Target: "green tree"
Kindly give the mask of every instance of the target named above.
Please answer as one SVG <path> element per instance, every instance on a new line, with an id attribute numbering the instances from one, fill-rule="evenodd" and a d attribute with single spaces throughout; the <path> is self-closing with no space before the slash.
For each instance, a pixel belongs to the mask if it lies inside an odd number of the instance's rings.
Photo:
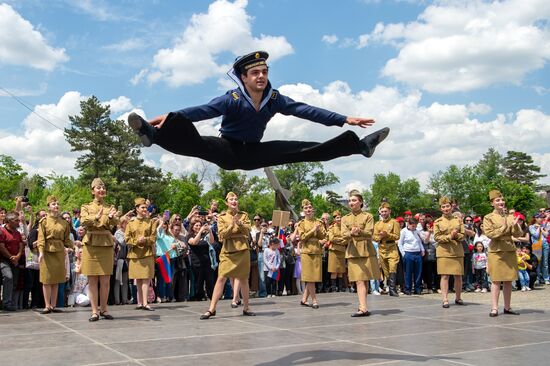
<path id="1" fill-rule="evenodd" d="M 536 187 L 536 183 L 538 179 L 546 176 L 546 174 L 539 174 L 541 169 L 536 165 L 535 165 L 532 157 L 524 152 L 508 151 L 506 156 L 503 160 L 503 165 L 505 169 L 505 174 L 507 178 L 520 184 L 528 185 L 532 187 Z"/>
<path id="2" fill-rule="evenodd" d="M 10 156 L 6 155 L 0 155 L 0 206 L 9 209 L 13 209 L 15 206 L 15 197 L 23 194 L 21 183 L 27 175 L 27 173 L 23 171 L 22 167 Z"/>
<path id="3" fill-rule="evenodd" d="M 45 198 L 49 195 L 53 195 L 57 197 L 61 206 L 61 210 L 66 211 L 70 211 L 76 208 L 80 209 L 83 204 L 89 203 L 92 199 L 91 189 L 89 184 L 84 184 L 78 179 L 74 177 L 59 175 L 53 174 L 47 177 L 50 184 L 44 191 L 43 199 L 37 206 L 37 208 L 46 208 Z M 108 195 L 106 201 L 112 205 L 114 202 L 112 198 Z"/>
<path id="4" fill-rule="evenodd" d="M 159 194 L 156 203 L 158 206 L 164 210 L 169 210 L 173 213 L 178 213 L 185 217 L 191 210 L 191 209 L 201 201 L 201 196 L 203 188 L 202 184 L 199 182 L 197 174 L 194 173 L 187 176 L 182 176 L 179 178 L 175 178 L 170 174 L 167 175 L 163 190 Z"/>
<path id="5" fill-rule="evenodd" d="M 92 95 L 88 100 L 80 102 L 81 112 L 79 116 L 70 116 L 71 127 L 65 129 L 64 134 L 73 151 L 85 152 L 76 160 L 75 168 L 79 171 L 82 184 L 88 184 L 95 177 L 101 177 L 106 184 L 115 205 L 122 205 L 124 210 L 131 208 L 135 197 L 141 196 L 154 199 L 159 195 L 165 184 L 162 173 L 159 169 L 146 165 L 140 157 L 141 152 L 138 138 L 123 121 L 113 121 L 110 117 L 110 106 L 102 105 L 96 97 Z"/>
<path id="6" fill-rule="evenodd" d="M 68 116 L 71 123 L 71 127 L 64 130 L 65 137 L 71 146 L 71 151 L 84 152 L 76 161 L 75 168 L 81 172 L 81 178 L 85 181 L 90 181 L 95 177 L 105 176 L 108 170 L 107 163 L 110 157 L 110 148 L 113 146 L 111 137 L 109 133 L 112 122 L 110 118 L 110 108 L 101 104 L 97 97 L 93 96 L 85 101 L 80 102 L 81 111 L 79 116 Z"/>
<path id="7" fill-rule="evenodd" d="M 277 167 L 273 170 L 282 187 L 292 192 L 290 199 L 291 204 L 300 212 L 301 200 L 305 198 L 312 200 L 314 196 L 313 192 L 325 187 L 332 185 L 339 182 L 339 178 L 334 173 L 324 171 L 322 163 L 316 162 L 305 162 L 301 163 L 285 164 Z"/>
<path id="8" fill-rule="evenodd" d="M 499 180 L 503 177 L 503 158 L 501 154 L 493 148 L 489 148 L 487 152 L 483 155 L 482 159 L 478 162 L 474 169 L 476 174 L 479 178 L 480 183 L 486 186 L 493 185 L 497 184 Z"/>
<path id="9" fill-rule="evenodd" d="M 376 217 L 379 206 L 384 199 L 388 201 L 392 208 L 393 215 L 397 216 L 408 209 L 415 211 L 431 207 L 432 205 L 431 197 L 421 191 L 419 182 L 414 178 L 410 178 L 404 181 L 401 180 L 400 176 L 390 171 L 387 175 L 381 174 L 375 174 L 373 183 L 370 188 L 364 195 L 364 199 L 368 206 L 368 210 Z"/>

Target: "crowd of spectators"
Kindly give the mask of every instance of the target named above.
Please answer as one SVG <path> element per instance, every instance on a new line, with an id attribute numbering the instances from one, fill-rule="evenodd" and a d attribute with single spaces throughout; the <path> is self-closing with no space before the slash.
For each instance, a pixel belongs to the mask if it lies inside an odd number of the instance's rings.
<path id="1" fill-rule="evenodd" d="M 207 209 L 196 205 L 187 216 L 167 211 L 160 215 L 156 206 L 150 202 L 148 212 L 157 222 L 155 253 L 157 258 L 168 254 L 170 261 L 170 281 L 165 280 L 157 263 L 148 298 L 148 302 L 204 301 L 211 298 L 216 278 L 221 247 L 217 233 L 218 202 L 213 200 Z M 43 209 L 34 213 L 30 205 L 18 196 L 14 212 L 0 207 L 0 278 L 3 311 L 44 308 L 44 299 L 40 282 L 37 247 L 38 222 L 48 214 Z M 301 265 L 298 244 L 299 237 L 295 235 L 296 222 L 292 220 L 277 228 L 270 219 L 255 213 L 249 240 L 251 266 L 249 281 L 251 296 L 260 298 L 303 294 L 304 286 L 301 280 Z M 401 294 L 406 295 L 439 292 L 439 280 L 436 262 L 436 246 L 433 230 L 434 214 L 405 212 L 396 219 L 401 228 L 399 246 L 400 258 L 397 271 L 397 286 Z M 518 218 L 524 234 L 514 239 L 517 247 L 518 273 L 517 290 L 530 291 L 537 286 L 550 285 L 549 271 L 550 209 L 541 209 L 527 220 L 521 212 L 508 211 Z M 455 206 L 453 214 L 464 223 L 465 237 L 462 243 L 465 255 L 464 260 L 463 290 L 469 292 L 486 292 L 490 290 L 490 277 L 487 270 L 487 250 L 491 241 L 482 231 L 483 216 L 463 215 Z M 59 284 L 57 307 L 88 305 L 86 276 L 80 274 L 80 242 L 86 231 L 80 224 L 80 211 L 63 212 L 61 217 L 70 224 L 71 240 L 76 244 L 74 249 L 67 248 L 65 258 L 66 282 Z M 121 216 L 118 226 L 112 233 L 115 239 L 114 264 L 109 296 L 109 304 L 120 305 L 137 303 L 137 291 L 134 281 L 128 279 L 128 266 L 125 230 L 129 221 L 134 219 L 135 212 L 131 211 Z M 323 280 L 315 285 L 318 292 L 356 292 L 354 284 L 349 282 L 346 274 L 331 274 L 328 270 L 328 259 L 331 243 L 328 238 L 323 241 Z M 228 280 L 223 295 L 223 299 L 230 299 L 234 308 L 240 304 L 239 290 L 232 287 L 232 282 Z M 375 295 L 387 293 L 386 278 L 370 281 L 369 292 Z M 333 220 L 328 213 L 316 213 L 327 229 Z M 410 256 L 413 251 L 422 256 Z"/>

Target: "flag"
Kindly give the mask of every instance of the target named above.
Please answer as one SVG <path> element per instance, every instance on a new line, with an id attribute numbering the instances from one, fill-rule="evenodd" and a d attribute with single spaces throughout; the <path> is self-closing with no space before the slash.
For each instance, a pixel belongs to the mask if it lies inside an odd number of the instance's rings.
<path id="1" fill-rule="evenodd" d="M 287 243 L 287 239 L 285 233 L 285 231 L 282 227 L 279 232 L 279 240 L 280 238 L 285 246 Z"/>
<path id="2" fill-rule="evenodd" d="M 269 277 L 273 279 L 274 280 L 279 281 L 280 277 L 280 271 L 278 268 L 277 271 L 270 272 Z"/>
<path id="3" fill-rule="evenodd" d="M 156 263 L 159 265 L 159 269 L 163 278 L 166 284 L 171 282 L 172 274 L 172 269 L 171 271 L 169 252 L 167 252 L 162 256 L 161 256 L 156 259 Z"/>

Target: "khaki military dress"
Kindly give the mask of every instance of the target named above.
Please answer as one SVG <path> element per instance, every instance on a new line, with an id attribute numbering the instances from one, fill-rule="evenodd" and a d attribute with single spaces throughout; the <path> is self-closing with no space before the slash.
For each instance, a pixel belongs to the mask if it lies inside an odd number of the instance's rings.
<path id="1" fill-rule="evenodd" d="M 400 237 L 401 230 L 398 222 L 394 218 L 389 218 L 385 220 L 379 220 L 374 226 L 373 240 L 378 242 L 378 253 L 380 261 L 380 265 L 385 276 L 388 277 L 390 273 L 396 273 L 399 260 L 399 255 L 397 243 Z M 382 239 L 380 235 L 383 230 L 388 234 Z"/>
<path id="2" fill-rule="evenodd" d="M 225 277 L 241 279 L 248 279 L 250 274 L 250 254 L 249 250 L 248 239 L 251 228 L 250 220 L 247 213 L 242 211 L 232 212 L 228 210 L 221 213 L 218 217 L 218 237 L 222 245 L 220 256 L 218 272 L 218 277 Z M 239 223 L 234 223 L 234 216 L 238 217 Z"/>
<path id="3" fill-rule="evenodd" d="M 434 223 L 434 238 L 437 244 L 436 252 L 437 264 L 437 272 L 441 275 L 464 275 L 464 250 L 462 245 L 462 241 L 464 238 L 464 225 L 459 219 L 451 215 L 449 216 L 443 216 L 437 219 Z M 451 233 L 454 228 L 458 231 L 456 238 L 451 238 Z"/>
<path id="4" fill-rule="evenodd" d="M 489 246 L 488 257 L 488 272 L 492 281 L 515 281 L 518 277 L 518 270 L 516 248 L 511 236 L 520 237 L 523 233 L 520 226 L 513 224 L 514 219 L 513 215 L 503 215 L 495 211 L 485 216 L 483 222 L 483 231 L 487 237 L 491 239 Z"/>
<path id="5" fill-rule="evenodd" d="M 372 280 L 380 278 L 379 264 L 374 246 L 372 242 L 373 227 L 373 216 L 369 213 L 361 211 L 357 213 L 352 212 L 342 217 L 342 233 L 343 237 L 349 240 L 345 256 L 347 260 L 348 270 L 348 277 L 351 282 Z M 350 233 L 353 227 L 359 228 L 360 232 L 356 234 Z"/>
<path id="6" fill-rule="evenodd" d="M 329 228 L 327 232 L 328 241 L 330 242 L 328 261 L 328 273 L 346 273 L 346 266 L 345 253 L 347 246 L 348 241 L 342 236 L 341 229 L 341 224 L 333 223 Z"/>
<path id="7" fill-rule="evenodd" d="M 154 278 L 154 256 L 155 254 L 154 247 L 156 240 L 156 231 L 157 223 L 149 218 L 138 218 L 136 217 L 128 222 L 125 232 L 125 239 L 128 249 L 127 257 L 128 259 L 128 277 L 131 279 L 150 279 Z M 141 244 L 137 244 L 140 237 L 145 237 L 145 242 Z"/>
<path id="8" fill-rule="evenodd" d="M 114 259 L 114 238 L 111 232 L 119 222 L 118 218 L 115 216 L 109 220 L 108 214 L 111 207 L 105 205 L 94 199 L 92 202 L 81 207 L 81 225 L 86 228 L 86 233 L 82 241 L 83 246 L 82 251 L 82 259 L 81 270 L 82 274 L 90 276 L 107 275 L 112 275 Z M 99 219 L 95 219 L 97 214 L 103 207 L 103 212 Z"/>
<path id="9" fill-rule="evenodd" d="M 65 264 L 65 247 L 73 248 L 74 246 L 70 239 L 70 227 L 68 222 L 60 217 L 48 216 L 40 220 L 38 227 L 38 238 L 37 245 L 39 252 L 43 254 L 43 260 L 40 264 L 40 282 L 46 285 L 53 285 L 65 282 L 67 276 Z"/>
<path id="10" fill-rule="evenodd" d="M 322 259 L 323 249 L 321 244 L 319 241 L 326 238 L 326 230 L 322 221 L 315 219 L 309 219 L 305 218 L 299 222 L 297 227 L 301 245 L 301 264 L 302 268 L 301 277 L 301 281 L 306 282 L 322 282 Z M 315 229 L 315 225 L 320 224 L 316 233 Z"/>

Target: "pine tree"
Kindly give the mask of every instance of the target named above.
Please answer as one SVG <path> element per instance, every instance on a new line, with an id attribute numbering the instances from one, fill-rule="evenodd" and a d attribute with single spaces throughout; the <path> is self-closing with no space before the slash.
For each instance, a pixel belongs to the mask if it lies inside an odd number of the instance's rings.
<path id="1" fill-rule="evenodd" d="M 535 188 L 537 179 L 547 176 L 544 174 L 539 174 L 541 169 L 533 163 L 533 158 L 529 155 L 523 152 L 512 151 L 508 151 L 506 156 L 503 161 L 503 165 L 505 169 L 505 174 L 507 178 L 518 183 L 528 185 Z"/>
<path id="2" fill-rule="evenodd" d="M 138 138 L 123 121 L 113 121 L 110 117 L 110 106 L 102 105 L 96 97 L 92 96 L 87 100 L 81 102 L 81 114 L 77 116 L 70 116 L 71 126 L 64 131 L 67 140 L 71 146 L 72 151 L 85 152 L 76 161 L 75 167 L 80 173 L 80 179 L 83 184 L 89 184 L 94 177 L 101 177 L 108 187 L 111 200 L 117 205 L 122 205 L 126 208 L 132 207 L 134 198 L 138 196 L 155 198 L 161 191 L 164 183 L 164 179 L 160 170 L 146 165 L 140 157 L 141 152 Z"/>

